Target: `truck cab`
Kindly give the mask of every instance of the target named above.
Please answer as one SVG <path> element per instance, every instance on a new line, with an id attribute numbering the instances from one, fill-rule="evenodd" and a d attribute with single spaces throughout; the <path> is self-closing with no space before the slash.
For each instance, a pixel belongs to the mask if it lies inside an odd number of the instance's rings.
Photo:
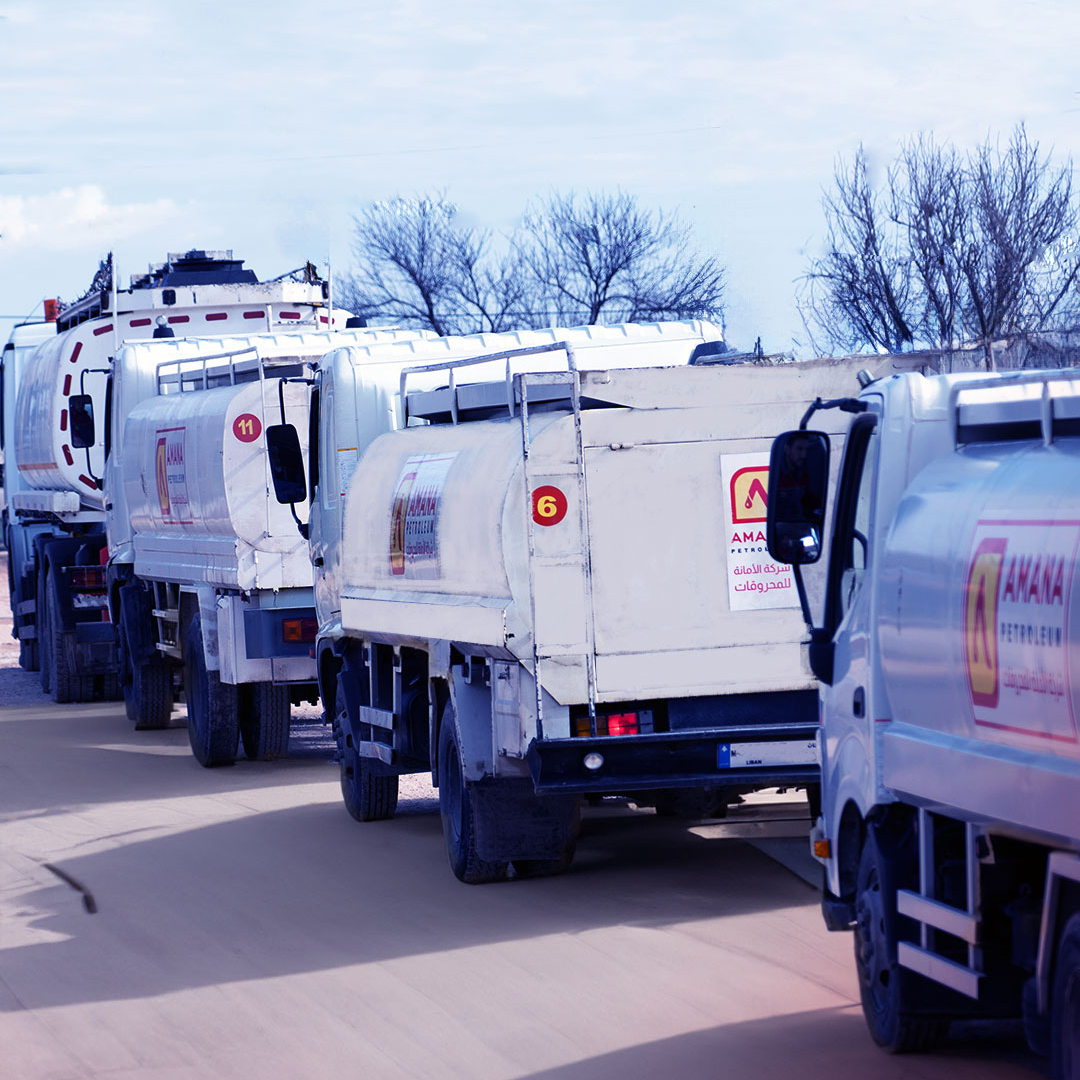
<path id="1" fill-rule="evenodd" d="M 874 1039 L 891 1051 L 921 1049 L 937 1040 L 956 1016 L 1023 1016 L 1032 1047 L 1055 1053 L 1055 1076 L 1080 1066 L 1072 1001 L 1080 920 L 1080 766 L 1079 593 L 1073 589 L 1080 546 L 1079 440 L 1080 380 L 1076 371 L 931 376 L 906 374 L 868 384 L 857 398 L 815 403 L 799 432 L 787 432 L 774 442 L 769 485 L 782 483 L 793 439 L 827 445 L 827 434 L 805 429 L 811 412 L 832 405 L 853 414 L 835 487 L 831 538 L 816 546 L 812 523 L 797 511 L 771 514 L 767 530 L 773 556 L 798 566 L 828 555 L 822 612 L 811 621 L 810 664 L 819 681 L 822 724 L 822 810 L 810 842 L 825 871 L 823 910 L 829 929 L 853 929 L 864 1012 Z"/>

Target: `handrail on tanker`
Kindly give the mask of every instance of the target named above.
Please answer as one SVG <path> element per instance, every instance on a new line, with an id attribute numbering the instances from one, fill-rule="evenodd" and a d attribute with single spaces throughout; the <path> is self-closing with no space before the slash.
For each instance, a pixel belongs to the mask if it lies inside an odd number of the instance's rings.
<path id="1" fill-rule="evenodd" d="M 451 417 L 454 424 L 458 423 L 456 368 L 505 360 L 505 378 L 507 394 L 507 405 L 510 415 L 514 415 L 515 402 L 513 388 L 513 374 L 510 361 L 515 357 L 561 351 L 565 354 L 569 372 L 577 372 L 575 351 L 569 341 L 563 340 L 538 345 L 505 350 L 459 359 L 454 359 L 426 364 L 413 365 L 402 369 L 400 374 L 399 397 L 401 403 L 403 424 L 408 422 L 408 401 L 406 389 L 409 374 L 442 370 L 449 370 L 449 388 Z"/>
<path id="2" fill-rule="evenodd" d="M 1078 405 L 1069 413 L 1072 419 L 1080 418 L 1080 368 L 1042 369 L 999 373 L 990 376 L 959 382 L 950 389 L 949 412 L 954 444 L 958 444 L 961 426 L 960 419 L 961 408 L 965 405 L 992 404 L 1021 408 L 1037 401 L 1042 439 L 1047 446 L 1053 441 L 1054 402 L 1075 401 Z M 1034 396 L 1010 398 L 1007 392 L 1017 387 L 1042 386 L 1038 400 Z M 981 402 L 960 400 L 975 392 L 992 390 L 1003 392 L 1000 396 L 991 397 Z M 1075 388 L 1071 393 L 1055 395 L 1051 393 L 1051 384 L 1072 384 Z"/>

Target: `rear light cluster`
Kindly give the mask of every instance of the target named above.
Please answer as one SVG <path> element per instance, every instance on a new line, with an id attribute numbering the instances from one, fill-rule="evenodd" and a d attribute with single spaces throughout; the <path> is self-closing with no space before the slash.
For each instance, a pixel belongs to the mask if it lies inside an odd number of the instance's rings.
<path id="1" fill-rule="evenodd" d="M 70 567 L 72 594 L 72 604 L 74 609 L 80 610 L 105 608 L 107 604 L 105 566 L 83 566 Z"/>
<path id="2" fill-rule="evenodd" d="M 318 627 L 317 619 L 309 617 L 302 618 L 288 618 L 283 620 L 282 627 L 283 641 L 287 643 L 313 643 L 316 639 Z"/>
<path id="3" fill-rule="evenodd" d="M 652 709 L 644 709 L 639 711 L 602 714 L 596 714 L 596 732 L 598 736 L 623 736 L 653 733 L 655 729 Z M 587 737 L 591 735 L 589 716 L 577 716 L 574 721 L 574 737 Z"/>
<path id="4" fill-rule="evenodd" d="M 78 592 L 104 592 L 106 587 L 105 576 L 105 568 L 101 566 L 77 566 L 70 569 L 72 588 Z"/>

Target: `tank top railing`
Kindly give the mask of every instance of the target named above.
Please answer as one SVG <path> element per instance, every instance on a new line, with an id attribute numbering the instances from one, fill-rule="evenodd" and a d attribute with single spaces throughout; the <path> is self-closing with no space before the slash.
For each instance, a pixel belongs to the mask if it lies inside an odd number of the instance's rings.
<path id="1" fill-rule="evenodd" d="M 573 346 L 568 341 L 556 341 L 534 346 L 505 350 L 470 357 L 410 366 L 402 369 L 400 377 L 400 396 L 403 423 L 407 424 L 410 416 L 424 418 L 436 415 L 449 416 L 452 423 L 457 423 L 462 413 L 470 408 L 488 409 L 505 406 L 513 417 L 519 404 L 514 391 L 514 375 L 525 373 L 540 376 L 546 372 L 532 370 L 513 364 L 516 359 L 550 353 L 561 353 L 566 357 L 566 371 L 576 372 L 577 364 Z M 496 365 L 503 361 L 503 377 L 500 384 L 490 379 L 482 382 L 458 383 L 458 370 L 486 364 Z M 408 378 L 421 373 L 428 374 L 439 371 L 448 371 L 448 385 L 436 389 L 407 391 Z M 565 386 L 565 380 L 552 380 Z"/>
<path id="2" fill-rule="evenodd" d="M 1059 434 L 1075 434 L 1080 428 L 1080 368 L 1060 370 L 1043 370 L 1001 374 L 959 382 L 952 388 L 949 412 L 952 420 L 955 446 L 978 442 L 1022 440 L 1039 438 L 1049 446 Z"/>
<path id="3" fill-rule="evenodd" d="M 298 373 L 314 357 L 293 355 L 283 356 L 261 356 L 256 346 L 249 346 L 239 350 L 172 359 L 160 362 L 156 369 L 159 395 L 208 389 L 257 380 L 263 381 L 272 368 L 274 374 L 288 374 L 280 369 L 295 369 Z"/>

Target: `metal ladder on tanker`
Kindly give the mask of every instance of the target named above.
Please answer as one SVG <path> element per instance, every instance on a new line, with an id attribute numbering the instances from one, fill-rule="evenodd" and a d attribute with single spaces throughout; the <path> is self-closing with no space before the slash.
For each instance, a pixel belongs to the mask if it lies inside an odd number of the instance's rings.
<path id="1" fill-rule="evenodd" d="M 582 655 L 584 660 L 590 733 L 597 735 L 596 704 L 595 613 L 593 604 L 588 499 L 583 438 L 580 377 L 572 344 L 559 341 L 402 369 L 400 377 L 401 424 L 406 425 L 411 414 L 407 383 L 409 375 L 447 369 L 450 384 L 442 390 L 415 393 L 411 400 L 430 399 L 429 412 L 448 413 L 453 424 L 459 423 L 462 411 L 461 391 L 472 395 L 472 405 L 487 407 L 505 404 L 510 417 L 519 416 L 521 421 L 526 526 L 527 530 L 532 652 L 538 741 L 544 739 L 543 666 L 548 661 L 573 655 Z M 537 481 L 559 480 L 576 491 L 580 542 L 576 556 L 580 563 L 585 606 L 583 642 L 543 650 L 537 639 L 537 570 L 567 564 L 567 552 L 554 556 L 538 553 L 534 500 L 537 490 L 545 485 Z M 531 451 L 530 388 L 541 402 L 569 400 L 573 418 L 572 467 L 536 473 Z M 504 388 L 497 403 L 489 391 L 493 384 L 458 384 L 458 369 L 504 360 Z M 567 371 L 513 372 L 511 361 L 517 358 L 561 351 L 567 358 Z M 535 394 L 537 389 L 564 386 L 565 392 Z"/>
<path id="2" fill-rule="evenodd" d="M 980 984 L 985 977 L 982 967 L 982 951 L 979 945 L 980 905 L 979 858 L 978 844 L 985 841 L 970 822 L 964 822 L 964 909 L 945 903 L 935 897 L 935 856 L 934 813 L 924 808 L 917 810 L 918 860 L 919 881 L 917 890 L 896 889 L 897 913 L 914 921 L 918 928 L 919 943 L 897 941 L 897 962 L 902 966 L 972 998 L 978 999 Z M 939 932 L 959 941 L 966 947 L 964 962 L 941 954 L 935 937 Z"/>

